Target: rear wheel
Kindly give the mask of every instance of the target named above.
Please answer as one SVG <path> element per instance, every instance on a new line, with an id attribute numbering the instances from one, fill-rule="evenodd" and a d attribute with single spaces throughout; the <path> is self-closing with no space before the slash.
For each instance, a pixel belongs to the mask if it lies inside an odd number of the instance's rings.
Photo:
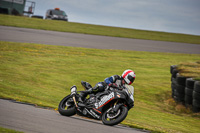
<path id="1" fill-rule="evenodd" d="M 64 97 L 61 101 L 59 105 L 58 110 L 61 115 L 67 116 L 71 116 L 76 114 L 76 111 L 74 103 L 72 98 L 69 94 L 68 96 Z"/>
<path id="2" fill-rule="evenodd" d="M 114 112 L 112 107 L 108 108 L 103 114 L 102 116 L 102 120 L 103 124 L 112 126 L 118 124 L 123 121 L 126 117 L 128 113 L 128 111 L 127 107 L 123 106 L 122 106 L 115 112 Z"/>

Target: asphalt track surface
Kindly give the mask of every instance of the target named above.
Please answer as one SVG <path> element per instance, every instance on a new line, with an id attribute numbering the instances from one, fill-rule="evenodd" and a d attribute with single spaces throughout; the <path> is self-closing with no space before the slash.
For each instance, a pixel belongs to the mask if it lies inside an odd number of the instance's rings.
<path id="1" fill-rule="evenodd" d="M 143 133 L 148 131 L 144 131 L 131 128 L 120 125 L 112 126 L 107 126 L 102 124 L 101 121 L 94 120 L 90 119 L 84 119 L 80 117 L 77 116 L 69 117 L 62 116 L 57 112 L 53 110 L 44 109 L 38 108 L 30 105 L 19 103 L 14 102 L 16 101 L 6 100 L 0 99 L 0 127 L 8 128 L 27 133 Z"/>
<path id="2" fill-rule="evenodd" d="M 130 50 L 139 51 L 160 52 L 178 53 L 195 54 L 200 54 L 200 45 L 196 44 L 179 43 L 175 42 L 154 41 L 150 40 L 130 39 L 127 38 L 111 37 L 106 36 L 90 35 L 74 33 L 59 32 L 53 31 L 38 30 L 34 29 L 21 28 L 2 26 L 0 26 L 0 40 L 3 41 L 19 42 L 34 43 L 44 44 L 55 45 L 69 46 L 78 47 L 92 48 L 103 49 L 111 49 Z"/>

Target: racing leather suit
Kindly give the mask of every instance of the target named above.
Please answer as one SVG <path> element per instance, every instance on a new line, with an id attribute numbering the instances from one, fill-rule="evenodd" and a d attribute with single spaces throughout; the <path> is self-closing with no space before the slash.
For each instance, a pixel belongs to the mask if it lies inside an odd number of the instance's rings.
<path id="1" fill-rule="evenodd" d="M 82 101 L 84 101 L 88 94 L 95 94 L 99 92 L 102 92 L 108 89 L 110 88 L 108 87 L 119 88 L 124 88 L 125 84 L 122 83 L 123 78 L 121 76 L 117 75 L 112 75 L 114 76 L 109 77 L 104 80 L 104 82 L 98 82 L 93 88 L 89 88 L 89 89 L 80 93 L 80 95 L 82 99 Z"/>

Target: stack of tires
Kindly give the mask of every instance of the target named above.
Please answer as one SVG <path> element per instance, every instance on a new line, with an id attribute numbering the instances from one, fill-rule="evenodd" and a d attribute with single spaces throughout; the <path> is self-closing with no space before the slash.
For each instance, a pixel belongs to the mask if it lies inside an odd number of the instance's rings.
<path id="1" fill-rule="evenodd" d="M 171 80 L 172 96 L 173 97 L 175 101 L 180 102 L 184 104 L 185 104 L 185 88 L 186 78 L 182 76 L 178 73 L 178 70 L 177 70 L 175 65 L 173 65 L 172 67 L 171 65 L 171 70 L 170 70 L 172 75 Z"/>
<path id="2" fill-rule="evenodd" d="M 200 112 L 200 81 L 195 81 L 194 85 L 193 96 L 193 112 Z"/>
<path id="3" fill-rule="evenodd" d="M 181 104 L 185 104 L 185 95 L 186 81 L 186 77 L 182 76 L 178 73 L 176 75 L 176 83 L 177 81 L 176 88 L 176 93 L 175 93 L 177 96 L 177 101 L 183 103 Z"/>
<path id="4" fill-rule="evenodd" d="M 176 65 L 172 65 L 170 68 L 171 76 L 172 74 L 171 79 L 172 97 L 176 102 L 179 102 L 186 106 L 192 106 L 193 112 L 200 112 L 200 81 L 196 81 L 191 78 L 189 78 L 182 76 L 178 73 L 177 67 Z"/>
<path id="5" fill-rule="evenodd" d="M 177 84 L 176 79 L 176 75 L 178 72 L 177 68 L 176 70 L 176 65 L 172 65 L 174 66 L 171 66 L 170 70 L 171 74 L 171 82 L 172 94 L 172 98 L 176 99 L 174 100 L 177 101 L 177 95 L 176 86 Z"/>
<path id="6" fill-rule="evenodd" d="M 191 78 L 187 78 L 186 80 L 185 95 L 185 105 L 188 106 L 192 105 L 193 99 L 193 91 L 195 80 L 194 80 Z"/>

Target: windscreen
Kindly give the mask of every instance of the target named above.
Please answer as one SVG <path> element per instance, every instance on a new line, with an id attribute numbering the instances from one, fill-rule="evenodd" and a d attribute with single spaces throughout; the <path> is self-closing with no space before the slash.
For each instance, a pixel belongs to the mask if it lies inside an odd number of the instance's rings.
<path id="1" fill-rule="evenodd" d="M 133 98 L 134 92 L 134 87 L 130 85 L 125 85 L 126 89 L 126 91 L 132 100 L 134 101 L 134 96 Z"/>
<path id="2" fill-rule="evenodd" d="M 64 11 L 56 10 L 52 10 L 52 15 L 59 15 L 66 16 L 65 12 Z"/>

